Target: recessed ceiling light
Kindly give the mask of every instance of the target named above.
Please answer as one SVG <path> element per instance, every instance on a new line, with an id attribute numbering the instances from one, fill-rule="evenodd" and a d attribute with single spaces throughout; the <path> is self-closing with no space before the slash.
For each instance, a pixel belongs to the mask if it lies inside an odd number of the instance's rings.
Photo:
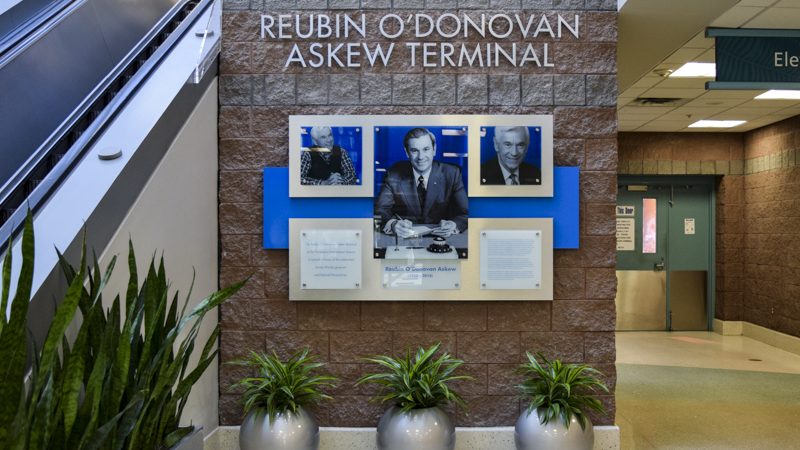
<path id="1" fill-rule="evenodd" d="M 800 91 L 794 90 L 770 90 L 754 98 L 756 99 L 787 100 L 800 100 Z"/>
<path id="2" fill-rule="evenodd" d="M 689 62 L 670 75 L 670 77 L 693 77 L 712 78 L 716 77 L 716 63 L 709 63 Z"/>
<path id="3" fill-rule="evenodd" d="M 693 124 L 689 125 L 690 128 L 731 128 L 746 123 L 746 121 L 730 120 L 701 120 Z"/>

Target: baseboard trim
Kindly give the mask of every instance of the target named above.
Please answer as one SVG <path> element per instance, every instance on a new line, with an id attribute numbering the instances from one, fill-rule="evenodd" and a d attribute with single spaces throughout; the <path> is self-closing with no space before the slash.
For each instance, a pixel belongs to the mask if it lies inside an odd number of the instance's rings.
<path id="1" fill-rule="evenodd" d="M 740 321 L 725 321 L 714 318 L 713 321 L 713 331 L 724 336 L 736 336 L 743 335 L 743 326 L 744 322 Z"/>
<path id="2" fill-rule="evenodd" d="M 800 355 L 800 338 L 776 331 L 744 321 L 724 321 L 714 318 L 713 331 L 726 336 L 734 336 L 741 335 L 780 349 L 795 354 Z"/>
<path id="3" fill-rule="evenodd" d="M 503 450 L 515 450 L 514 437 L 514 427 L 493 427 L 489 428 L 457 428 L 456 450 L 480 449 Z M 322 427 L 320 431 L 320 450 L 376 450 L 375 428 L 356 428 Z M 209 433 L 205 440 L 204 450 L 239 450 L 238 439 L 239 427 L 221 426 Z M 618 426 L 596 426 L 594 450 L 620 450 L 620 431 Z"/>

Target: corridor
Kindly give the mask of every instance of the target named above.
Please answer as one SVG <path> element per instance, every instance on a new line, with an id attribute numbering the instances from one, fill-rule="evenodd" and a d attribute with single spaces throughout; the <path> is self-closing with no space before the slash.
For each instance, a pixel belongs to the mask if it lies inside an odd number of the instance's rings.
<path id="1" fill-rule="evenodd" d="M 621 431 L 621 448 L 628 449 L 800 449 L 800 356 L 776 348 L 742 336 L 724 336 L 711 332 L 617 332 L 617 407 L 616 422 Z"/>

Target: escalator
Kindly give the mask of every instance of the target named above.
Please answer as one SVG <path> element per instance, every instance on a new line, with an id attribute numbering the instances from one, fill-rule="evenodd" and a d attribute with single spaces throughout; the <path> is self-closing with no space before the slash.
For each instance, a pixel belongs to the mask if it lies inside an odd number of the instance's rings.
<path id="1" fill-rule="evenodd" d="M 192 266 L 197 268 L 196 300 L 217 290 L 217 83 L 221 22 L 221 0 L 185 0 L 173 3 L 162 0 L 81 0 L 50 5 L 48 18 L 36 13 L 26 24 L 0 37 L 0 227 L 0 258 L 9 250 L 13 256 L 10 293 L 13 298 L 21 266 L 21 232 L 28 207 L 33 211 L 36 247 L 32 294 L 27 323 L 31 335 L 40 349 L 54 316 L 54 299 L 62 297 L 67 288 L 54 246 L 73 264 L 79 261 L 84 231 L 90 255 L 95 252 L 104 268 L 108 260 L 126 250 L 128 237 L 149 249 L 170 247 L 166 257 L 171 267 L 186 267 L 185 273 L 173 272 L 173 280 L 186 287 L 192 283 Z M 213 429 L 216 425 L 216 409 L 198 407 L 194 423 Z M 196 403 L 219 389 L 215 380 L 200 381 Z"/>
<path id="2" fill-rule="evenodd" d="M 215 75 L 217 66 L 211 64 L 218 54 L 219 35 L 205 34 L 214 14 L 219 15 L 212 0 L 145 0 L 133 2 L 126 0 L 25 0 L 0 15 L 0 154 L 0 254 L 8 246 L 8 236 L 18 235 L 27 206 L 37 212 L 85 155 L 109 125 L 182 39 L 196 40 L 198 75 L 210 66 Z M 18 10 L 29 3 L 27 16 Z"/>

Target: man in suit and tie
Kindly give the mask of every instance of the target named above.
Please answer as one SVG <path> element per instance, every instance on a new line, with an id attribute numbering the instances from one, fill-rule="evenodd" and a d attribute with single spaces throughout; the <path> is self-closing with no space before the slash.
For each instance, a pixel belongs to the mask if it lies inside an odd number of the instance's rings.
<path id="1" fill-rule="evenodd" d="M 386 172 L 380 192 L 374 203 L 374 216 L 380 217 L 384 232 L 406 238 L 414 234 L 412 228 L 413 224 L 437 224 L 439 228 L 432 233 L 444 237 L 466 231 L 468 215 L 468 199 L 462 179 L 462 171 L 460 166 L 434 160 L 436 149 L 435 136 L 425 128 L 414 128 L 407 133 L 404 139 L 405 152 L 410 160 L 397 162 Z"/>
<path id="2" fill-rule="evenodd" d="M 530 135 L 528 127 L 495 127 L 494 144 L 496 156 L 481 165 L 481 185 L 541 185 L 541 171 L 539 167 L 524 161 L 530 141 Z"/>

